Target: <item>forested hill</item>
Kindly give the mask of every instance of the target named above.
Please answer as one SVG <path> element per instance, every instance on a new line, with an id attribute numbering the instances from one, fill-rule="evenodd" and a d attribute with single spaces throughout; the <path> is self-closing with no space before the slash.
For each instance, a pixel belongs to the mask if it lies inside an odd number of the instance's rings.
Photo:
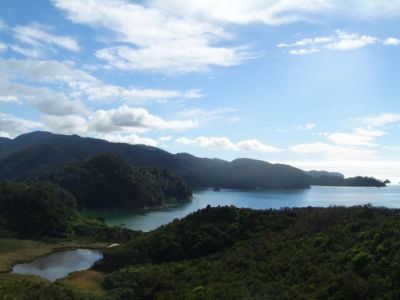
<path id="1" fill-rule="evenodd" d="M 63 135 L 46 132 L 32 132 L 13 139 L 0 138 L 0 180 L 10 179 L 19 180 L 40 176 L 53 170 L 60 165 L 86 160 L 98 154 L 107 152 L 115 154 L 132 166 L 148 166 L 166 169 L 184 178 L 189 185 L 195 188 L 217 186 L 225 188 L 253 189 L 258 188 L 273 189 L 284 188 L 307 188 L 311 185 L 330 185 L 383 186 L 386 184 L 374 179 L 357 177 L 359 178 L 349 180 L 329 175 L 338 173 L 316 172 L 306 172 L 288 165 L 278 164 L 272 164 L 264 161 L 249 159 L 238 159 L 231 162 L 219 159 L 200 158 L 186 153 L 172 154 L 159 148 L 142 145 L 133 145 L 121 143 L 113 143 L 98 139 L 81 137 L 76 135 Z"/>
<path id="2" fill-rule="evenodd" d="M 115 154 L 134 166 L 148 166 L 164 168 L 184 178 L 191 187 L 204 187 L 217 186 L 229 188 L 306 188 L 310 186 L 307 177 L 302 170 L 287 165 L 275 164 L 270 164 L 266 162 L 248 159 L 242 159 L 229 162 L 218 159 L 199 158 L 186 153 L 172 154 L 158 148 L 141 145 L 132 145 L 120 143 L 112 143 L 102 140 L 90 138 L 83 138 L 76 135 L 71 136 L 54 134 L 46 132 L 35 132 L 22 135 L 14 139 L 3 140 L 0 150 L 4 157 L 0 159 L 0 180 L 13 179 L 21 180 L 45 174 L 60 165 L 88 159 L 100 153 L 109 152 Z"/>
<path id="3" fill-rule="evenodd" d="M 61 167 L 51 173 L 40 178 L 42 180 L 52 182 L 61 186 L 73 194 L 77 200 L 77 207 L 81 210 L 102 210 L 131 209 L 147 207 L 151 207 L 163 205 L 168 198 L 174 198 L 178 200 L 186 200 L 190 198 L 192 194 L 191 189 L 182 179 L 166 170 L 148 167 L 131 167 L 124 161 L 113 154 L 105 153 L 96 156 L 88 160 Z"/>
<path id="4" fill-rule="evenodd" d="M 305 173 L 309 176 L 309 181 L 311 185 L 320 186 L 340 186 L 363 187 L 386 187 L 386 181 L 382 181 L 372 177 L 366 177 L 360 176 L 345 178 L 343 174 L 338 173 L 334 172 L 318 171 L 309 171 Z"/>
<path id="5" fill-rule="evenodd" d="M 364 206 L 349 208 L 340 207 L 320 208 L 303 208 L 259 211 L 232 207 L 209 207 L 143 235 L 125 244 L 107 251 L 97 267 L 109 274 L 101 285 L 117 299 L 286 299 L 400 299 L 400 286 L 398 282 L 400 257 L 398 237 L 400 233 L 399 221 L 400 211 Z"/>

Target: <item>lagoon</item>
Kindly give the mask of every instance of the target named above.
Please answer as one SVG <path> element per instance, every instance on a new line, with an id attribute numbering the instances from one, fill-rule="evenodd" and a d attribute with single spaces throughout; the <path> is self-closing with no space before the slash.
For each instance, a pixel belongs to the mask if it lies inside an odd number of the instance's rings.
<path id="1" fill-rule="evenodd" d="M 223 189 L 220 191 L 212 191 L 212 189 L 195 191 L 192 200 L 185 202 L 170 202 L 167 207 L 154 209 L 126 211 L 100 212 L 86 212 L 85 215 L 104 218 L 107 223 L 111 225 L 123 225 L 130 229 L 135 230 L 149 231 L 172 221 L 176 218 L 181 218 L 208 205 L 215 206 L 233 205 L 237 207 L 257 209 L 277 209 L 285 207 L 305 207 L 310 206 L 317 207 L 340 206 L 350 206 L 370 204 L 374 206 L 382 206 L 392 208 L 400 208 L 400 185 L 390 185 L 384 188 L 350 187 L 324 187 L 314 186 L 309 189 L 299 190 L 277 190 L 271 191 L 262 190 L 250 191 Z"/>

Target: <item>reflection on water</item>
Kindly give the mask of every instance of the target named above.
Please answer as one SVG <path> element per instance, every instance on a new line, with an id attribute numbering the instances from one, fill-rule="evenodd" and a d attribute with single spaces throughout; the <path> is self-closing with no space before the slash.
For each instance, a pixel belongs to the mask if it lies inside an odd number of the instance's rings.
<path id="1" fill-rule="evenodd" d="M 66 277 L 71 272 L 89 269 L 98 260 L 102 259 L 103 255 L 101 251 L 97 250 L 81 249 L 72 250 L 55 253 L 45 257 L 37 259 L 32 262 L 15 265 L 12 270 L 13 273 L 25 275 L 36 275 L 51 281 Z"/>
<path id="2" fill-rule="evenodd" d="M 214 206 L 223 205 L 232 205 L 239 207 L 258 209 L 267 209 L 271 208 L 278 209 L 284 207 L 305 207 L 309 206 L 326 207 L 332 205 L 348 206 L 361 205 L 370 203 L 374 206 L 383 206 L 393 208 L 400 208 L 400 185 L 395 185 L 384 188 L 346 187 L 314 187 L 305 190 L 255 191 L 223 190 L 216 192 L 209 190 L 195 191 L 193 200 L 186 202 L 178 202 L 170 203 L 168 207 L 159 209 L 127 211 L 109 212 L 89 212 L 84 214 L 91 216 L 99 216 L 104 218 L 109 225 L 119 225 L 124 224 L 128 228 L 135 230 L 149 231 L 172 221 L 176 218 L 181 218 L 199 209 L 204 208 L 208 205 Z"/>

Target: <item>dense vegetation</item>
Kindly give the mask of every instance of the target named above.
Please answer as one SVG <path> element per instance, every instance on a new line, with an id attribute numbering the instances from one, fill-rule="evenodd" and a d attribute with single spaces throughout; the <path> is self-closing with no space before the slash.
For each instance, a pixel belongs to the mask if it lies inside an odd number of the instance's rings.
<path id="1" fill-rule="evenodd" d="M 95 240 L 114 241 L 112 240 L 125 241 L 133 236 L 133 232 L 122 228 L 113 228 L 109 227 L 100 221 L 83 217 L 78 214 L 75 209 L 76 201 L 73 195 L 64 189 L 49 182 L 33 181 L 29 183 L 6 182 L 0 183 L 0 237 L 14 237 L 34 239 L 38 239 L 49 238 L 53 239 L 68 238 L 86 238 Z"/>
<path id="2" fill-rule="evenodd" d="M 114 299 L 340 299 L 398 299 L 400 295 L 400 285 L 398 281 L 400 274 L 400 211 L 365 206 L 350 208 L 313 208 L 258 211 L 230 207 L 208 208 L 149 233 L 107 253 L 104 261 L 97 267 L 109 272 L 114 270 L 105 280 L 103 285 Z"/>
<path id="3" fill-rule="evenodd" d="M 400 299 L 400 285 L 398 281 L 400 274 L 400 211 L 368 206 L 361 207 L 301 208 L 277 210 L 263 210 L 240 209 L 233 207 L 208 207 L 151 232 L 141 234 L 118 247 L 106 250 L 105 259 L 96 265 L 96 269 L 105 273 L 101 278 L 101 293 L 92 294 L 90 289 L 81 294 L 77 293 L 72 286 L 63 286 L 58 283 L 52 284 L 35 278 L 12 275 L 0 275 L 0 299 L 92 299 L 128 299 L 324 299 Z"/>
<path id="4" fill-rule="evenodd" d="M 105 210 L 142 208 L 148 206 L 155 206 L 164 204 L 168 198 L 174 198 L 180 200 L 185 200 L 191 197 L 191 189 L 178 177 L 165 170 L 145 167 L 138 167 L 132 168 L 123 160 L 112 154 L 101 154 L 89 160 L 65 166 L 50 174 L 42 178 L 55 183 L 70 191 L 76 197 L 78 209 L 83 210 Z"/>
<path id="5" fill-rule="evenodd" d="M 24 184 L 9 182 L 0 184 L 0 226 L 3 230 L 11 232 L 18 236 L 29 237 L 40 237 L 47 236 L 54 237 L 62 235 L 68 231 L 68 227 L 75 215 L 74 209 L 75 205 L 75 198 L 68 192 L 55 185 L 49 183 L 39 182 L 32 184 Z"/>

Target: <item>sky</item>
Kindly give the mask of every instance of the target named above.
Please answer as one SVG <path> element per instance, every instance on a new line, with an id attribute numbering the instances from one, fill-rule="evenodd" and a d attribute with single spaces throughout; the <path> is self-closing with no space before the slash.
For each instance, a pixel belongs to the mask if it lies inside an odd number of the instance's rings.
<path id="1" fill-rule="evenodd" d="M 140 0 L 0 0 L 0 136 L 12 138 L 24 133 L 37 130 L 94 137 L 112 141 L 156 146 L 173 153 L 186 152 L 202 157 L 216 157 L 229 160 L 244 157 L 289 164 L 307 170 L 315 169 L 342 172 L 347 176 L 368 175 L 400 182 L 400 0 Z"/>

